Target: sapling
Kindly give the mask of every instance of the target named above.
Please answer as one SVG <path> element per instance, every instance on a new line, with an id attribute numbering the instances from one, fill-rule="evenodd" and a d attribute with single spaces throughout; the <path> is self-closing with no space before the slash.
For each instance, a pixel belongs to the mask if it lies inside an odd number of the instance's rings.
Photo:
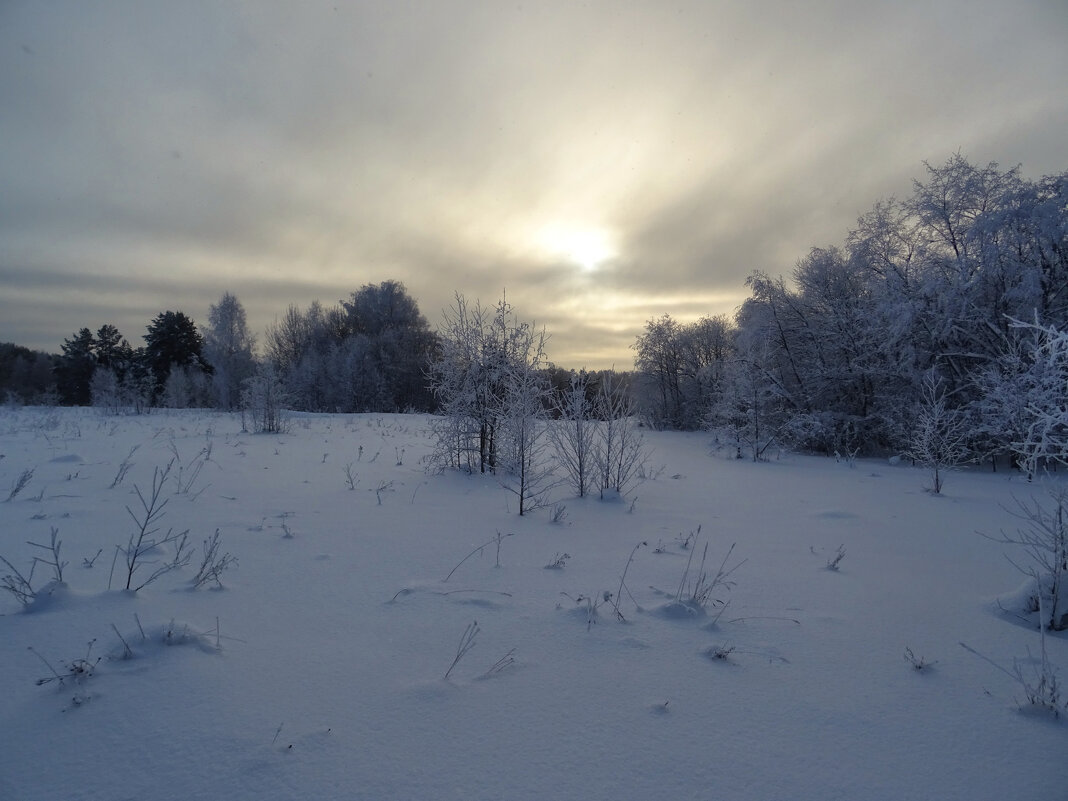
<path id="1" fill-rule="evenodd" d="M 931 476 L 931 492 L 936 495 L 941 493 L 945 471 L 959 465 L 968 460 L 967 437 L 970 431 L 969 423 L 962 413 L 950 405 L 944 383 L 934 371 L 928 371 L 923 378 L 915 425 L 909 444 L 908 456 L 928 469 Z"/>
<path id="2" fill-rule="evenodd" d="M 590 378 L 588 372 L 571 373 L 569 388 L 555 393 L 553 415 L 555 422 L 547 429 L 555 451 L 556 460 L 562 468 L 575 495 L 582 498 L 592 489 L 595 478 L 595 440 L 597 429 L 593 405 L 588 396 L 590 388 Z"/>
<path id="3" fill-rule="evenodd" d="M 161 471 L 158 467 L 154 469 L 152 489 L 147 498 L 135 484 L 135 490 L 141 505 L 141 511 L 138 515 L 128 505 L 126 509 L 135 525 L 135 530 L 130 534 L 126 547 L 118 549 L 124 554 L 127 571 L 125 589 L 138 591 L 165 574 L 189 563 L 191 556 L 187 546 L 188 529 L 177 534 L 171 528 L 161 537 L 157 536 L 160 530 L 158 523 L 164 513 L 168 500 L 161 498 L 162 489 L 170 472 L 171 464 Z M 149 562 L 146 557 L 157 548 L 170 544 L 175 547 L 175 557 L 165 562 Z M 157 565 L 144 580 L 134 587 L 134 575 L 142 566 Z"/>

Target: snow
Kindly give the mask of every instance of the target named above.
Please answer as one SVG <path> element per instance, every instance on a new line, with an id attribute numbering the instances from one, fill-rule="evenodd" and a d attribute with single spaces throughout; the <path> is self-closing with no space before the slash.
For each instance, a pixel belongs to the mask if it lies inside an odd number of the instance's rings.
<path id="1" fill-rule="evenodd" d="M 564 523 L 552 524 L 550 508 L 520 519 L 513 496 L 489 477 L 424 473 L 428 418 L 384 415 L 298 416 L 284 436 L 242 434 L 240 416 L 188 411 L 118 419 L 85 410 L 0 409 L 0 502 L 25 469 L 35 469 L 31 482 L 0 509 L 0 554 L 23 571 L 57 527 L 66 581 L 24 610 L 8 592 L 0 595 L 0 732 L 0 798 L 10 801 L 49 799 L 680 799 L 992 799 L 1068 797 L 1068 722 L 1020 708 L 1021 687 L 958 645 L 961 641 L 1002 666 L 1039 655 L 1038 631 L 994 602 L 1024 597 L 1021 574 L 1004 558 L 1004 547 L 975 533 L 1016 529 L 1011 500 L 1037 491 L 1016 473 L 949 472 L 942 497 L 926 493 L 927 472 L 906 465 L 790 456 L 760 465 L 710 454 L 705 435 L 646 431 L 657 470 L 623 504 L 567 498 Z M 184 493 L 171 478 L 162 527 L 190 530 L 195 562 L 133 593 L 107 588 L 112 558 L 130 534 L 137 496 L 178 451 L 187 480 L 207 445 L 211 455 Z M 698 527 L 713 572 L 735 542 L 728 607 L 696 609 L 675 598 L 691 553 L 681 541 Z M 223 589 L 190 589 L 201 543 L 216 530 L 239 564 L 222 575 Z M 1053 665 L 1068 666 L 1068 643 L 1063 633 L 1046 636 Z M 73 664 L 92 666 L 87 676 L 36 684 L 52 675 L 43 658 L 62 674 Z M 445 680 L 463 633 L 476 620 L 478 636 Z M 626 568 L 621 622 L 603 593 L 616 593 Z M 933 665 L 917 671 L 903 657 L 906 646 Z M 133 466 L 118 486 L 109 488 L 134 445 Z M 45 586 L 50 568 L 38 564 L 33 583 Z M 835 571 L 826 567 L 840 545 L 847 551 Z M 544 569 L 563 552 L 570 555 L 562 569 Z M 347 464 L 360 482 L 348 488 Z"/>

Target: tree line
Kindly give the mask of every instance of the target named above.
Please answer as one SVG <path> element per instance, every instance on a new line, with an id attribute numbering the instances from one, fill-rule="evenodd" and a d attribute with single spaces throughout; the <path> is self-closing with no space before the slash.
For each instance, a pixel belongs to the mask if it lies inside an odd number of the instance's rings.
<path id="1" fill-rule="evenodd" d="M 959 458 L 992 460 L 1015 454 L 1038 413 L 1068 407 L 1064 358 L 1056 344 L 1068 325 L 1068 173 L 1025 181 L 1018 167 L 976 166 L 958 153 L 939 166 L 928 165 L 909 198 L 882 200 L 860 217 L 841 245 L 812 248 L 787 278 L 755 270 L 746 281 L 751 294 L 733 316 L 712 316 L 684 324 L 666 315 L 648 321 L 635 343 L 635 372 L 588 374 L 558 368 L 545 359 L 544 344 L 503 299 L 492 309 L 458 298 L 434 331 L 402 283 L 367 284 L 330 308 L 316 301 L 304 310 L 292 304 L 266 332 L 259 355 L 239 300 L 228 292 L 209 309 L 207 326 L 199 327 L 182 312 L 164 311 L 149 323 L 143 346 L 134 348 L 112 324 L 76 332 L 55 356 L 0 344 L 0 392 L 15 400 L 87 404 L 138 411 L 157 406 L 244 407 L 250 387 L 287 408 L 313 412 L 438 411 L 464 429 L 451 431 L 447 462 L 493 472 L 502 453 L 501 427 L 510 382 L 537 375 L 537 407 L 559 418 L 559 403 L 579 380 L 590 403 L 606 380 L 644 422 L 657 428 L 710 429 L 719 442 L 756 459 L 778 446 L 845 455 L 915 452 L 918 429 L 953 438 Z"/>
<path id="2" fill-rule="evenodd" d="M 199 326 L 182 311 L 163 311 L 148 323 L 142 346 L 134 347 L 113 324 L 104 324 L 96 332 L 84 327 L 63 342 L 60 354 L 51 355 L 10 344 L 0 344 L 0 395 L 9 402 L 99 406 L 114 411 L 142 412 L 153 407 L 211 407 L 226 410 L 240 409 L 249 379 L 267 370 L 284 384 L 287 407 L 298 410 L 338 412 L 432 410 L 435 401 L 425 376 L 439 341 L 402 283 L 389 281 L 364 286 L 331 309 L 315 301 L 305 311 L 291 305 L 279 321 L 268 327 L 262 354 L 257 353 L 257 338 L 249 331 L 245 308 L 229 291 L 209 308 L 207 325 Z"/>
<path id="3" fill-rule="evenodd" d="M 653 425 L 686 429 L 709 427 L 726 443 L 755 459 L 780 446 L 838 454 L 915 452 L 917 434 L 937 406 L 941 434 L 957 431 L 958 458 L 991 461 L 1018 453 L 1036 416 L 1068 405 L 1068 366 L 1054 344 L 1068 327 L 1068 172 L 1031 181 L 1022 178 L 1018 167 L 1003 171 L 995 162 L 981 168 L 957 153 L 941 166 L 926 165 L 925 179 L 915 181 L 910 198 L 881 200 L 848 232 L 843 245 L 813 248 L 787 278 L 754 271 L 746 281 L 751 293 L 732 318 L 720 316 L 684 325 L 667 316 L 649 321 L 635 344 L 642 407 Z"/>

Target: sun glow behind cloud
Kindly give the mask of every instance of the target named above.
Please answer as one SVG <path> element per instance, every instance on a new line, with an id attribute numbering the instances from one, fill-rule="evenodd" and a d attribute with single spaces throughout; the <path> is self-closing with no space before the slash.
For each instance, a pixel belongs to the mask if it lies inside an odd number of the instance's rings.
<path id="1" fill-rule="evenodd" d="M 615 236 L 608 230 L 602 227 L 559 223 L 552 223 L 538 229 L 535 239 L 536 248 L 553 259 L 560 259 L 579 268 L 583 272 L 594 272 L 619 255 Z"/>

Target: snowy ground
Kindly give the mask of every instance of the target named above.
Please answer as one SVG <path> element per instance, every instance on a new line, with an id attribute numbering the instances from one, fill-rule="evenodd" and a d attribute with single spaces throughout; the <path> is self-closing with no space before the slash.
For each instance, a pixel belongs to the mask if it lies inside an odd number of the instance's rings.
<path id="1" fill-rule="evenodd" d="M 1014 474 L 950 473 L 942 498 L 925 493 L 926 475 L 911 467 L 794 456 L 759 465 L 711 455 L 702 434 L 648 433 L 659 475 L 636 489 L 636 503 L 566 499 L 567 519 L 554 525 L 547 509 L 519 519 L 511 496 L 490 478 L 425 474 L 426 418 L 382 415 L 300 417 L 283 437 L 243 434 L 239 417 L 194 412 L 108 419 L 88 410 L 0 410 L 0 502 L 30 467 L 34 477 L 12 501 L 0 504 L 0 554 L 23 571 L 57 527 L 67 584 L 25 611 L 8 592 L 0 596 L 0 798 L 10 801 L 49 799 L 769 799 L 1051 799 L 1068 797 L 1068 722 L 1020 708 L 1021 687 L 958 644 L 962 641 L 1006 667 L 1040 649 L 1037 631 L 997 611 L 993 600 L 1022 584 L 1001 547 L 975 534 L 1018 527 L 1003 506 L 1036 490 Z M 189 589 L 195 563 L 132 594 L 107 588 L 116 546 L 125 545 L 133 524 L 127 511 L 176 452 L 180 458 L 167 482 L 164 528 L 187 529 L 196 548 L 215 531 L 240 564 L 222 575 L 224 589 Z M 728 567 L 740 562 L 722 616 L 674 614 L 672 604 L 691 553 L 677 539 L 699 528 L 713 569 L 736 542 Z M 591 623 L 585 597 L 617 592 L 624 569 L 630 594 L 620 605 L 625 623 L 603 602 Z M 80 663 L 92 639 L 92 675 L 35 684 Z M 1048 637 L 1050 657 L 1068 681 L 1068 639 Z M 444 679 L 466 627 L 477 620 L 476 643 Z M 905 648 L 937 664 L 920 672 L 903 660 Z M 133 446 L 132 467 L 118 486 L 110 487 Z M 840 544 L 847 552 L 835 572 L 825 566 Z M 544 567 L 564 552 L 570 556 L 562 570 Z M 120 555 L 111 586 L 126 583 Z M 43 584 L 50 568 L 38 566 L 33 583 Z M 496 542 L 452 569 L 500 531 Z M 120 633 L 134 653 L 124 660 Z"/>

